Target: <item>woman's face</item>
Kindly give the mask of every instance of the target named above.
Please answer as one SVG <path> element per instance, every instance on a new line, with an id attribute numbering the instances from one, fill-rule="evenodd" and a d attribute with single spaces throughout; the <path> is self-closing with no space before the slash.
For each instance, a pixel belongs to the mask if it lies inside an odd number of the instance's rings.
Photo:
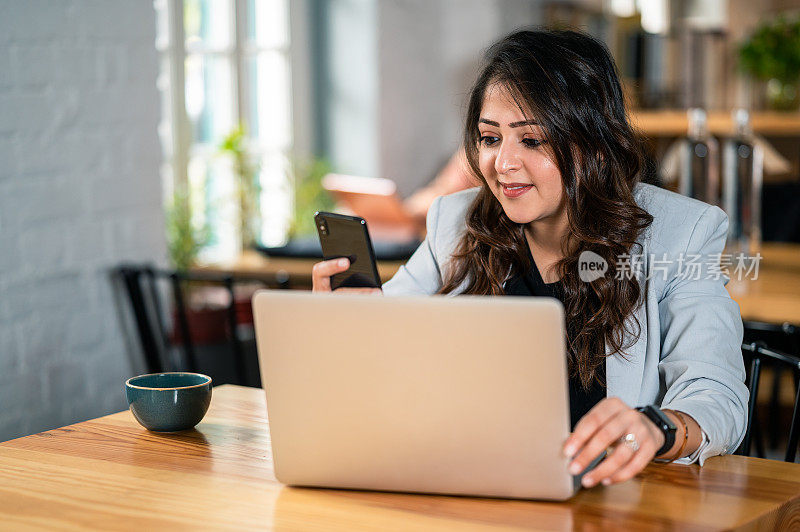
<path id="1" fill-rule="evenodd" d="M 491 84 L 486 91 L 480 115 L 479 130 L 479 166 L 485 180 L 507 215 L 513 222 L 525 224 L 550 218 L 559 219 L 564 213 L 564 190 L 560 172 L 551 155 L 551 151 L 545 141 L 543 131 L 532 119 L 526 118 L 503 85 Z"/>

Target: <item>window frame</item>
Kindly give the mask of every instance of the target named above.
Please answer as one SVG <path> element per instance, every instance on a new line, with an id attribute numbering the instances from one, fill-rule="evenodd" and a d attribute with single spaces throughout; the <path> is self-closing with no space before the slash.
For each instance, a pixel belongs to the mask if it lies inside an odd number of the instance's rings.
<path id="1" fill-rule="evenodd" d="M 164 61 L 168 69 L 169 110 L 164 114 L 163 104 L 158 135 L 169 135 L 169 152 L 163 152 L 162 177 L 165 199 L 171 198 L 177 186 L 189 186 L 189 166 L 193 159 L 200 158 L 209 166 L 217 150 L 214 144 L 195 142 L 193 128 L 186 107 L 186 61 L 191 56 L 226 58 L 231 68 L 231 104 L 232 128 L 241 123 L 246 127 L 248 151 L 254 160 L 261 161 L 274 156 L 289 158 L 294 153 L 308 153 L 307 146 L 296 146 L 297 130 L 308 132 L 307 128 L 299 123 L 307 121 L 307 112 L 302 112 L 296 117 L 296 111 L 305 107 L 295 96 L 295 85 L 299 80 L 304 86 L 303 95 L 308 93 L 308 82 L 296 77 L 295 67 L 308 59 L 307 53 L 295 51 L 295 31 L 307 35 L 304 15 L 308 7 L 305 0 L 285 0 L 287 42 L 278 46 L 266 46 L 248 42 L 248 24 L 255 13 L 249 13 L 248 0 L 229 0 L 232 42 L 226 47 L 187 46 L 184 22 L 184 0 L 153 0 L 156 17 L 163 8 L 166 12 L 166 35 L 156 35 L 156 48 L 159 58 L 159 77 L 164 76 Z M 250 123 L 256 103 L 257 94 L 251 94 L 250 60 L 257 62 L 259 53 L 277 52 L 283 59 L 287 72 L 288 120 L 287 140 L 279 146 L 267 146 L 251 135 L 256 126 Z M 293 210 L 293 193 L 287 198 L 289 213 Z M 161 144 L 166 149 L 167 142 L 162 137 Z M 240 239 L 238 233 L 233 239 Z"/>

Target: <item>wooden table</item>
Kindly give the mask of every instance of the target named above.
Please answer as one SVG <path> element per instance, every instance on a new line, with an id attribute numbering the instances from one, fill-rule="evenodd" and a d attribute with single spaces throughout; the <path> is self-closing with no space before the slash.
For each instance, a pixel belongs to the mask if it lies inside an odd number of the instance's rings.
<path id="1" fill-rule="evenodd" d="M 764 243 L 761 251 L 762 257 L 757 279 L 741 279 L 731 278 L 727 286 L 729 293 L 739 303 L 742 319 L 775 323 L 787 322 L 800 325 L 800 244 Z"/>
<path id="2" fill-rule="evenodd" d="M 311 274 L 313 265 L 321 259 L 294 258 L 280 257 L 268 257 L 256 251 L 247 250 L 234 260 L 230 261 L 203 265 L 192 270 L 197 272 L 230 275 L 241 277 L 258 279 L 284 276 L 291 281 L 291 286 L 297 288 L 310 288 L 312 283 Z M 387 282 L 406 261 L 378 261 L 379 274 L 383 282 Z"/>
<path id="3" fill-rule="evenodd" d="M 150 433 L 137 424 L 128 411 L 0 444 L 0 528 L 115 529 L 149 530 L 155 527 L 300 530 L 498 530 L 527 529 L 566 530 L 725 529 L 736 528 L 787 529 L 800 526 L 800 465 L 738 456 L 711 457 L 705 466 L 651 465 L 637 478 L 619 485 L 582 491 L 567 503 L 553 503 L 282 487 L 274 478 L 270 456 L 264 393 L 260 390 L 226 385 L 214 389 L 211 410 L 196 430 L 170 435 Z"/>
<path id="4" fill-rule="evenodd" d="M 761 253 L 763 257 L 759 269 L 759 276 L 756 280 L 746 279 L 738 282 L 734 277 L 728 284 L 729 293 L 740 304 L 742 319 L 778 323 L 788 322 L 800 325 L 800 245 L 796 244 L 764 243 Z M 226 263 L 205 266 L 198 271 L 229 274 L 245 277 L 274 276 L 279 273 L 291 279 L 293 287 L 311 287 L 311 269 L 316 260 L 310 259 L 268 258 L 256 252 L 246 252 L 236 260 Z M 391 278 L 403 262 L 394 261 L 386 262 L 382 261 L 378 263 L 380 276 L 384 282 Z"/>

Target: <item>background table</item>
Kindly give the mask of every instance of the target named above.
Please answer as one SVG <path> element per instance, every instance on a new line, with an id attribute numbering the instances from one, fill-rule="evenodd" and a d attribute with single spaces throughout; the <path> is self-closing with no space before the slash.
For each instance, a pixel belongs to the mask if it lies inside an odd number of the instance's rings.
<path id="1" fill-rule="evenodd" d="M 713 457 L 704 466 L 650 465 L 638 478 L 622 484 L 582 491 L 567 503 L 554 503 L 283 487 L 275 480 L 268 450 L 269 440 L 264 393 L 258 389 L 224 386 L 215 389 L 210 411 L 196 430 L 170 435 L 150 433 L 137 424 L 128 411 L 0 444 L 0 526 L 16 530 L 27 527 L 126 529 L 147 529 L 157 527 L 300 530 L 426 530 L 537 529 L 554 530 L 589 529 L 714 529 L 743 527 L 786 530 L 800 525 L 800 465 L 735 456 Z"/>
<path id="2" fill-rule="evenodd" d="M 311 288 L 312 282 L 311 274 L 313 265 L 322 259 L 278 257 L 268 257 L 254 250 L 247 250 L 234 260 L 207 264 L 194 268 L 196 272 L 232 275 L 239 277 L 258 279 L 284 276 L 289 279 L 293 288 Z M 379 274 L 383 282 L 388 281 L 405 261 L 378 261 Z"/>
<path id="3" fill-rule="evenodd" d="M 727 286 L 732 298 L 740 305 L 742 319 L 782 324 L 787 322 L 800 326 L 800 245 L 788 243 L 765 243 L 761 249 L 762 258 L 756 279 L 745 278 L 741 280 L 732 277 Z"/>
<path id="4" fill-rule="evenodd" d="M 758 278 L 754 280 L 747 278 L 740 281 L 732 278 L 727 287 L 732 297 L 739 303 L 743 319 L 782 324 L 786 321 L 800 326 L 800 244 L 764 243 L 761 253 L 763 257 L 759 267 Z M 269 258 L 249 250 L 237 259 L 226 263 L 207 265 L 197 271 L 209 272 L 256 278 L 261 276 L 272 277 L 279 273 L 289 278 L 294 287 L 311 288 L 311 269 L 316 260 L 310 259 Z M 387 262 L 380 261 L 378 265 L 381 278 L 385 282 L 393 276 L 402 263 L 397 261 Z"/>

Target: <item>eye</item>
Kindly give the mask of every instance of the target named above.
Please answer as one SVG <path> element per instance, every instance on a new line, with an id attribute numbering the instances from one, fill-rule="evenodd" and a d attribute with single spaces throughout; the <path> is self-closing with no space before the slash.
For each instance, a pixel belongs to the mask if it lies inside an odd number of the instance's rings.
<path id="1" fill-rule="evenodd" d="M 535 148 L 545 143 L 547 141 L 543 140 L 536 139 L 530 138 L 526 138 L 522 140 L 524 141 L 523 142 L 527 147 L 531 148 Z"/>
<path id="2" fill-rule="evenodd" d="M 484 135 L 479 138 L 479 142 L 480 144 L 488 147 L 493 145 L 500 140 L 496 137 L 488 135 Z"/>

